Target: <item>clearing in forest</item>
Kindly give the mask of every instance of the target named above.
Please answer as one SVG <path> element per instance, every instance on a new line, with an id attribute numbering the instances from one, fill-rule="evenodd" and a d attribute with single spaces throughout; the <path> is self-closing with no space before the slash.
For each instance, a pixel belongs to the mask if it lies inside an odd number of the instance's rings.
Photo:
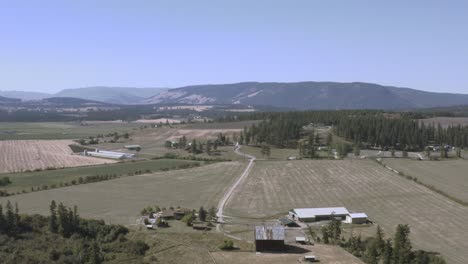
<path id="1" fill-rule="evenodd" d="M 415 247 L 429 251 L 440 252 L 449 263 L 465 263 L 468 258 L 468 241 L 466 237 L 468 227 L 465 222 L 468 217 L 468 208 L 452 201 L 418 184 L 408 180 L 390 171 L 373 161 L 365 160 L 324 160 L 298 161 L 257 161 L 248 178 L 239 185 L 226 205 L 225 215 L 263 218 L 276 217 L 280 214 L 286 214 L 289 209 L 299 207 L 322 207 L 343 206 L 354 212 L 364 212 L 368 214 L 371 220 L 383 226 L 388 235 L 392 235 L 397 224 L 409 224 L 411 228 L 411 237 Z"/>

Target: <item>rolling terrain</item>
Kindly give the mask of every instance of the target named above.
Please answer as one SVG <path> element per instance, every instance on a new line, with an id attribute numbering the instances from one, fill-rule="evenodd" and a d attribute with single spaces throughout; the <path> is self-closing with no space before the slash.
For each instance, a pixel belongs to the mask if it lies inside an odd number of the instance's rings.
<path id="1" fill-rule="evenodd" d="M 143 103 L 158 103 L 167 104 L 171 103 L 194 104 L 233 104 L 256 105 L 268 105 L 280 107 L 303 109 L 405 109 L 450 106 L 468 104 L 468 95 L 460 94 L 438 93 L 428 92 L 405 88 L 400 88 L 375 84 L 355 82 L 351 83 L 323 82 L 272 83 L 248 82 L 241 83 L 210 85 L 202 85 L 188 86 L 169 90 L 147 99 Z"/>

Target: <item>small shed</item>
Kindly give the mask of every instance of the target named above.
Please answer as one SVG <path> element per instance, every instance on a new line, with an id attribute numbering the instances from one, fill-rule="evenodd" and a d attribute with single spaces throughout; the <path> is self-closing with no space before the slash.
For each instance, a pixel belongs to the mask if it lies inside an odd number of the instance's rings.
<path id="1" fill-rule="evenodd" d="M 139 145 L 125 145 L 124 147 L 129 150 L 140 150 L 141 148 L 141 146 Z"/>
<path id="2" fill-rule="evenodd" d="M 310 262 L 314 262 L 319 260 L 315 257 L 317 256 L 311 255 L 308 255 L 304 256 L 304 261 Z"/>
<path id="3" fill-rule="evenodd" d="M 307 237 L 296 237 L 295 239 L 296 243 L 302 244 L 306 244 L 308 243 L 308 239 L 305 238 Z"/>
<path id="4" fill-rule="evenodd" d="M 276 226 L 255 226 L 255 244 L 257 252 L 268 251 L 281 251 L 285 249 L 285 230 L 283 226 L 278 225 Z"/>
<path id="5" fill-rule="evenodd" d="M 367 222 L 368 218 L 367 214 L 363 213 L 350 213 L 350 214 L 346 216 L 345 223 L 356 224 L 363 224 Z"/>

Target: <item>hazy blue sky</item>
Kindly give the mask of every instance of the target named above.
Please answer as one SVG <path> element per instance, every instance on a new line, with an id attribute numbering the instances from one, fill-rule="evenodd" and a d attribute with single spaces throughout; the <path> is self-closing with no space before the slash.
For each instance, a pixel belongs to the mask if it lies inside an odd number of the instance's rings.
<path id="1" fill-rule="evenodd" d="M 468 1 L 393 0 L 389 1 L 314 0 L 294 1 L 253 0 L 211 1 L 196 0 L 178 1 L 137 0 L 47 1 L 0 1 L 0 91 L 17 89 L 52 92 L 60 89 L 99 85 L 151 87 L 175 87 L 192 84 L 223 83 L 246 81 L 362 81 L 427 90 L 468 93 Z"/>

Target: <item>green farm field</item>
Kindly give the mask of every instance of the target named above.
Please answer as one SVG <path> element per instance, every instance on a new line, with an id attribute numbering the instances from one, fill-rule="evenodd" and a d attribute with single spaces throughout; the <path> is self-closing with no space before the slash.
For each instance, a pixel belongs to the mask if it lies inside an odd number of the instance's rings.
<path id="1" fill-rule="evenodd" d="M 126 176 L 130 173 L 134 173 L 137 171 L 142 171 L 143 173 L 147 171 L 158 171 L 164 169 L 172 169 L 183 165 L 196 163 L 195 161 L 168 159 L 162 159 L 158 160 L 148 160 L 129 162 L 125 162 L 102 165 L 88 166 L 68 168 L 52 170 L 46 170 L 29 172 L 13 173 L 8 173 L 0 174 L 0 177 L 9 177 L 12 183 L 6 186 L 0 188 L 0 190 L 5 190 L 11 193 L 25 191 L 30 191 L 31 187 L 37 188 L 45 185 L 49 186 L 53 184 L 68 183 L 81 177 L 101 175 L 107 175 Z"/>
<path id="2" fill-rule="evenodd" d="M 364 212 L 368 214 L 370 219 L 383 227 L 388 234 L 392 235 L 397 224 L 409 224 L 411 228 L 411 238 L 415 247 L 429 251 L 440 252 L 449 263 L 465 263 L 468 258 L 466 234 L 468 233 L 468 227 L 465 222 L 468 217 L 468 208 L 452 201 L 418 184 L 408 180 L 390 171 L 370 160 L 314 160 L 312 161 L 257 161 L 250 174 L 234 192 L 225 209 L 226 214 L 239 217 L 275 218 L 293 208 L 308 207 L 328 207 L 343 206 L 354 212 Z"/>
<path id="3" fill-rule="evenodd" d="M 431 185 L 440 190 L 452 196 L 464 201 L 468 202 L 468 161 L 459 159 L 455 160 L 433 161 L 421 161 L 402 159 L 384 159 L 383 163 L 400 172 L 407 176 L 416 177 L 420 181 L 425 184 Z"/>
<path id="4" fill-rule="evenodd" d="M 95 136 L 98 134 L 105 134 L 115 132 L 122 133 L 129 132 L 141 126 L 141 124 L 121 122 L 91 122 L 86 126 L 80 126 L 79 123 L 73 122 L 19 122 L 15 123 L 11 122 L 0 122 L 0 140 L 18 140 L 41 139 L 74 139 L 83 138 L 91 136 Z"/>
<path id="5" fill-rule="evenodd" d="M 0 203 L 5 204 L 7 200 L 19 203 L 21 211 L 30 214 L 37 213 L 47 215 L 51 200 L 64 203 L 70 206 L 77 205 L 80 211 L 80 215 L 86 218 L 104 219 L 107 223 L 130 225 L 135 223 L 142 208 L 157 205 L 161 207 L 178 206 L 197 209 L 201 206 L 207 208 L 217 205 L 224 192 L 240 174 L 246 165 L 242 162 L 221 162 L 195 168 L 188 169 L 167 171 L 121 178 L 105 181 L 53 189 L 1 198 Z"/>

